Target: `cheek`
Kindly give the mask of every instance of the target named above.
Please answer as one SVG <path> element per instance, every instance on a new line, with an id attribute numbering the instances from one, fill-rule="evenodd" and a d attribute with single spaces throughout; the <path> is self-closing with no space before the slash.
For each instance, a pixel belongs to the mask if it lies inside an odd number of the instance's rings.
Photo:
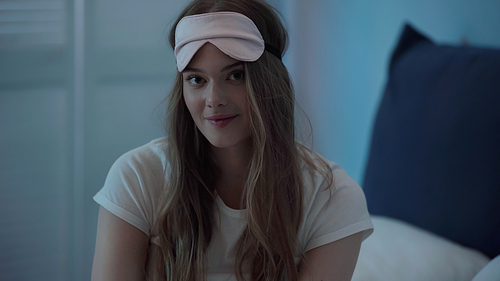
<path id="1" fill-rule="evenodd" d="M 193 118 L 197 115 L 197 112 L 201 114 L 201 111 L 199 110 L 203 110 L 203 107 L 200 107 L 201 101 L 199 98 L 197 98 L 191 93 L 184 91 L 183 92 L 183 98 L 186 105 L 190 113 Z"/>
<path id="2" fill-rule="evenodd" d="M 239 106 L 247 115 L 249 114 L 251 110 L 250 107 L 250 103 L 247 90 L 245 89 L 247 88 L 242 88 L 244 89 L 240 89 L 238 96 L 238 102 Z"/>

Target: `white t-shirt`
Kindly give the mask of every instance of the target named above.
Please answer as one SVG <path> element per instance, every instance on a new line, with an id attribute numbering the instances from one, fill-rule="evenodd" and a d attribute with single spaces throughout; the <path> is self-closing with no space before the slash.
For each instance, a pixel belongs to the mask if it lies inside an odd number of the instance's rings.
<path id="1" fill-rule="evenodd" d="M 363 232 L 363 241 L 373 232 L 373 226 L 369 216 L 363 191 L 357 183 L 338 165 L 333 162 L 328 161 L 334 176 L 334 188 L 326 189 L 327 182 L 317 171 L 306 164 L 302 164 L 302 177 L 304 182 L 303 219 L 299 229 L 298 238 L 301 249 L 307 251 L 359 232 Z M 169 168 L 165 154 L 167 150 L 165 139 L 161 138 L 123 154 L 112 166 L 102 189 L 94 196 L 94 200 L 109 211 L 147 234 L 150 238 L 150 243 L 158 244 L 157 231 L 154 227 L 160 208 L 158 200 L 164 186 L 165 172 Z M 236 251 L 236 243 L 246 227 L 246 221 L 247 211 L 232 209 L 225 205 L 221 198 L 217 195 L 212 239 L 209 246 L 207 256 L 207 281 L 216 280 L 236 280 L 234 272 L 234 263 Z M 295 262 L 299 262 L 298 253 Z"/>

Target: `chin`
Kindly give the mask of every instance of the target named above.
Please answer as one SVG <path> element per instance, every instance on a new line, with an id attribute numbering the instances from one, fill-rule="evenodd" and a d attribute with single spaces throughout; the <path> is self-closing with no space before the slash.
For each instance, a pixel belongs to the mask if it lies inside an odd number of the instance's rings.
<path id="1" fill-rule="evenodd" d="M 209 143 L 215 148 L 222 149 L 235 148 L 239 146 L 246 146 L 252 142 L 250 142 L 251 138 L 247 137 L 242 139 L 233 140 L 226 138 L 208 139 Z"/>
<path id="2" fill-rule="evenodd" d="M 214 148 L 218 148 L 221 149 L 234 147 L 238 144 L 236 143 L 229 142 L 223 141 L 209 141 L 209 142 Z"/>

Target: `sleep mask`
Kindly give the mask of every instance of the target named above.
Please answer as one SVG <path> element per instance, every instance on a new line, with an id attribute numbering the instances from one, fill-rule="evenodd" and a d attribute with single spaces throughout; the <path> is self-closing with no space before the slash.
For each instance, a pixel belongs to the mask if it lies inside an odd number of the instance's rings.
<path id="1" fill-rule="evenodd" d="M 174 53 L 176 57 L 178 71 L 182 72 L 199 49 L 207 42 L 211 43 L 228 56 L 240 61 L 251 62 L 255 61 L 267 50 L 276 56 L 281 60 L 281 52 L 274 47 L 265 43 L 257 27 L 249 18 L 242 14 L 233 12 L 214 12 L 183 17 L 177 25 L 175 31 L 175 44 Z"/>

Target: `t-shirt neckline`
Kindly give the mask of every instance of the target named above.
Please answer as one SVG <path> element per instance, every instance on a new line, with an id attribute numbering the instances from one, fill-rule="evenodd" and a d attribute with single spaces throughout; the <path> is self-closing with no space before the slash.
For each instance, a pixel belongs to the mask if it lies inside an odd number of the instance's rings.
<path id="1" fill-rule="evenodd" d="M 226 214 L 231 217 L 236 218 L 242 219 L 246 218 L 247 212 L 247 210 L 245 209 L 234 209 L 227 206 L 224 202 L 221 197 L 216 194 L 216 203 L 219 209 Z"/>

